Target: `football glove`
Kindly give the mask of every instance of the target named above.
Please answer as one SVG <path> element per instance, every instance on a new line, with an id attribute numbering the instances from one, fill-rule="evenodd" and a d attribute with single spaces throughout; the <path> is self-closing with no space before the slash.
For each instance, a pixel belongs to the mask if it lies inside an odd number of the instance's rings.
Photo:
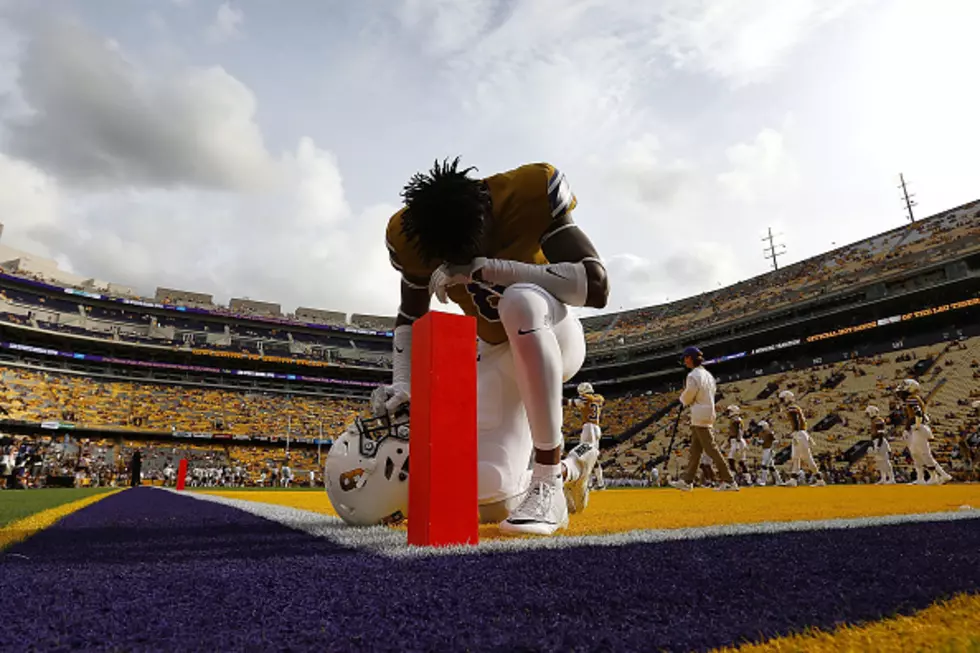
<path id="1" fill-rule="evenodd" d="M 429 286 L 430 296 L 435 295 L 440 302 L 444 304 L 448 303 L 447 291 L 449 287 L 456 285 L 464 285 L 473 281 L 474 274 L 485 266 L 487 259 L 482 257 L 476 257 L 469 264 L 455 265 L 445 263 L 435 270 L 431 276 Z"/>
<path id="2" fill-rule="evenodd" d="M 395 383 L 388 385 L 382 385 L 377 387 L 372 393 L 370 399 L 370 410 L 373 417 L 380 417 L 386 414 L 392 415 L 402 406 L 409 403 L 410 399 L 410 389 L 409 384 L 403 383 Z"/>

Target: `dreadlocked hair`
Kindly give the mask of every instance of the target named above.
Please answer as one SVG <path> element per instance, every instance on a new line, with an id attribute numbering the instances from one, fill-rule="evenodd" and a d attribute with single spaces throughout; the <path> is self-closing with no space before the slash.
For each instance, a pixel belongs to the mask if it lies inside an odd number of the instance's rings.
<path id="1" fill-rule="evenodd" d="M 479 255 L 485 228 L 485 216 L 491 206 L 490 192 L 482 181 L 468 176 L 475 166 L 459 170 L 459 156 L 451 161 L 447 158 L 441 164 L 437 159 L 429 172 L 414 174 L 401 193 L 406 207 L 402 220 L 403 233 L 410 241 L 414 241 L 421 257 L 427 261 L 451 261 L 459 263 L 467 262 Z"/>

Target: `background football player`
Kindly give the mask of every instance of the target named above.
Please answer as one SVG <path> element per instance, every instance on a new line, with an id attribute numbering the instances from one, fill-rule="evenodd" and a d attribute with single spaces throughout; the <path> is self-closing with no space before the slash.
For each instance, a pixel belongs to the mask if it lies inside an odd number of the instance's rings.
<path id="1" fill-rule="evenodd" d="M 904 403 L 905 435 L 916 472 L 916 484 L 943 484 L 950 481 L 952 477 L 940 466 L 933 456 L 930 443 L 933 436 L 929 422 L 926 400 L 920 394 L 920 384 L 913 379 L 906 379 L 898 385 L 897 394 Z M 927 482 L 924 473 L 924 469 L 929 471 L 930 477 Z"/>
<path id="2" fill-rule="evenodd" d="M 773 447 L 776 437 L 775 433 L 768 421 L 763 420 L 757 423 L 758 431 L 758 436 L 761 442 L 762 453 L 761 458 L 761 468 L 759 474 L 758 485 L 763 486 L 767 484 L 769 474 L 772 474 L 774 485 L 782 485 L 782 481 L 778 470 L 775 465 L 774 458 Z"/>
<path id="3" fill-rule="evenodd" d="M 728 463 L 733 475 L 742 477 L 743 482 L 749 483 L 745 478 L 748 474 L 747 463 L 748 446 L 745 440 L 743 421 L 740 415 L 740 408 L 736 405 L 729 405 L 725 410 L 724 414 L 729 420 L 729 433 L 727 451 Z"/>
<path id="4" fill-rule="evenodd" d="M 569 312 L 568 306 L 605 307 L 609 290 L 606 272 L 593 244 L 571 218 L 577 202 L 563 174 L 547 163 L 530 164 L 482 179 L 470 176 L 473 168 L 459 169 L 458 159 L 435 164 L 431 171 L 414 175 L 401 194 L 406 206 L 389 220 L 385 239 L 393 267 L 401 273 L 401 301 L 395 326 L 393 383 L 385 387 L 388 412 L 410 400 L 412 323 L 428 311 L 432 294 L 444 303 L 452 299 L 466 314 L 476 318 L 479 340 L 478 373 L 478 494 L 481 522 L 499 521 L 502 532 L 548 535 L 568 524 L 568 505 L 580 509 L 587 503 L 589 478 L 598 456 L 595 445 L 583 442 L 563 461 L 562 384 L 577 373 L 585 358 L 585 339 L 580 321 Z"/>
<path id="5" fill-rule="evenodd" d="M 568 404 L 580 411 L 582 426 L 580 440 L 587 443 L 594 444 L 598 451 L 601 437 L 600 416 L 605 401 L 603 396 L 595 393 L 593 386 L 587 382 L 583 382 L 577 385 L 578 396 L 569 400 Z M 594 487 L 600 490 L 605 488 L 601 465 L 597 463 L 593 469 L 593 475 Z"/>
<path id="6" fill-rule="evenodd" d="M 786 414 L 792 430 L 791 437 L 791 473 L 794 477 L 789 483 L 793 485 L 806 483 L 806 473 L 801 469 L 804 463 L 812 473 L 811 485 L 822 486 L 826 484 L 814 458 L 810 447 L 810 437 L 807 431 L 807 422 L 803 411 L 795 402 L 795 395 L 787 389 L 779 394 L 779 400 L 784 404 Z"/>
<path id="7" fill-rule="evenodd" d="M 869 405 L 865 411 L 871 421 L 871 450 L 874 455 L 880 478 L 877 484 L 895 484 L 893 467 L 890 459 L 891 448 L 887 438 L 887 428 L 885 420 L 881 417 L 879 409 L 875 406 Z"/>

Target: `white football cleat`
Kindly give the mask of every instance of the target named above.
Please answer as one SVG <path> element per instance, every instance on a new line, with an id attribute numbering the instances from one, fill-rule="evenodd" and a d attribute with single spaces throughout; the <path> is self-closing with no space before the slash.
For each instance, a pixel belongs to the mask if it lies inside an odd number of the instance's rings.
<path id="1" fill-rule="evenodd" d="M 574 448 L 569 454 L 564 461 L 566 465 L 575 465 L 579 473 L 578 479 L 564 483 L 564 490 L 568 512 L 574 514 L 582 511 L 587 507 L 590 493 L 589 481 L 598 459 L 598 450 L 593 444 L 583 442 Z"/>
<path id="2" fill-rule="evenodd" d="M 823 487 L 827 485 L 825 480 L 823 479 L 820 479 L 813 481 L 810 483 L 811 487 Z"/>
<path id="3" fill-rule="evenodd" d="M 693 485 L 682 480 L 683 479 L 679 479 L 670 482 L 669 484 L 670 486 L 683 491 L 693 491 Z"/>
<path id="4" fill-rule="evenodd" d="M 501 533 L 517 535 L 549 535 L 568 526 L 568 512 L 560 477 L 553 480 L 532 477 L 528 491 L 521 503 L 499 526 Z"/>
<path id="5" fill-rule="evenodd" d="M 715 488 L 715 491 L 740 491 L 739 486 L 734 482 L 730 483 L 722 482 L 719 486 Z"/>

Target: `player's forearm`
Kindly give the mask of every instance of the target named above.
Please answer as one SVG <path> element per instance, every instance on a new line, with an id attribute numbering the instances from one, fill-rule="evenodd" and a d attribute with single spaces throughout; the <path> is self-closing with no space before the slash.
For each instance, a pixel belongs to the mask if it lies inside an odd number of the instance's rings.
<path id="1" fill-rule="evenodd" d="M 412 324 L 401 324 L 395 328 L 393 341 L 393 384 L 404 384 L 410 388 L 411 374 L 411 360 Z"/>
<path id="2" fill-rule="evenodd" d="M 572 263 L 566 262 L 543 265 L 530 264 L 500 259 L 488 259 L 486 263 L 478 272 L 479 279 L 495 285 L 508 286 L 519 283 L 530 283 L 543 288 L 565 304 L 573 306 L 586 306 L 589 298 L 589 276 L 584 263 Z"/>

